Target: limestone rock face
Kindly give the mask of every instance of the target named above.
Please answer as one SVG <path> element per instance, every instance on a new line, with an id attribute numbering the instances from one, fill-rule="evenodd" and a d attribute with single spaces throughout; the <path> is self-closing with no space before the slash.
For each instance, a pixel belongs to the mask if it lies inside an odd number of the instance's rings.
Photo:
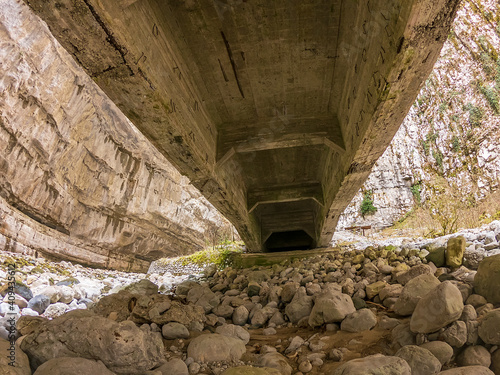
<path id="1" fill-rule="evenodd" d="M 211 226 L 220 225 L 225 221 L 201 195 L 140 133 L 54 39 L 45 25 L 21 1 L 5 0 L 0 9 L 0 110 L 0 216 L 4 219 L 0 228 L 0 250 L 41 254 L 95 266 L 134 271 L 146 271 L 150 261 L 165 256 L 174 256 L 193 252 L 203 247 L 205 234 Z"/>
<path id="2" fill-rule="evenodd" d="M 82 310 L 74 310 L 60 317 L 38 326 L 34 332 L 24 337 L 21 343 L 21 348 L 29 356 L 32 367 L 37 368 L 43 363 L 53 358 L 60 357 L 80 357 L 89 359 L 100 360 L 110 370 L 118 374 L 142 374 L 146 371 L 158 366 L 163 358 L 164 348 L 160 333 L 148 332 L 139 329 L 132 321 L 117 322 L 95 315 L 90 312 Z"/>

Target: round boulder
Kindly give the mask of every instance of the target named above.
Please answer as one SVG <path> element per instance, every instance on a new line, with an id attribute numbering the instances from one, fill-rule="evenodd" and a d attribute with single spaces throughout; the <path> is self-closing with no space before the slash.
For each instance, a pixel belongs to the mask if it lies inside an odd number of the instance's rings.
<path id="1" fill-rule="evenodd" d="M 114 375 L 115 373 L 106 368 L 102 362 L 83 358 L 67 357 L 61 357 L 52 359 L 40 365 L 33 375 L 97 375 L 95 374 L 104 375 Z"/>
<path id="2" fill-rule="evenodd" d="M 432 353 L 432 352 L 424 348 L 413 345 L 403 346 L 394 356 L 404 359 L 408 363 L 411 368 L 411 375 L 431 375 L 439 373 L 441 369 L 441 363 Z"/>
<path id="3" fill-rule="evenodd" d="M 401 358 L 393 356 L 386 356 L 378 354 L 363 358 L 351 360 L 337 368 L 333 374 L 334 375 L 371 375 L 375 374 L 408 375 L 412 374 L 411 369 L 407 362 Z"/>
<path id="4" fill-rule="evenodd" d="M 245 345 L 242 340 L 232 337 L 216 334 L 203 334 L 192 340 L 189 345 L 187 351 L 188 357 L 192 357 L 197 362 L 233 361 L 239 360 L 246 351 Z"/>
<path id="5" fill-rule="evenodd" d="M 474 288 L 476 293 L 486 298 L 489 303 L 496 304 L 500 303 L 500 288 L 498 287 L 500 284 L 500 253 L 486 258 L 480 263 L 474 279 Z"/>
<path id="6" fill-rule="evenodd" d="M 464 307 L 462 295 L 460 291 L 454 284 L 449 281 L 444 281 L 439 285 L 419 300 L 410 321 L 410 329 L 416 333 L 429 333 L 434 332 L 444 327 L 460 318 Z"/>
<path id="7" fill-rule="evenodd" d="M 500 309 L 496 309 L 487 313 L 481 322 L 479 326 L 479 336 L 485 343 L 495 345 L 500 345 Z"/>

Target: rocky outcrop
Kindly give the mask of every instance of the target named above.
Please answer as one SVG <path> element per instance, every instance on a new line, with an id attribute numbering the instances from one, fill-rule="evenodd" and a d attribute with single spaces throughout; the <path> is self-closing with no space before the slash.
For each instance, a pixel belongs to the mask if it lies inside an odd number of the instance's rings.
<path id="1" fill-rule="evenodd" d="M 500 47 L 500 35 L 498 31 L 500 5 L 495 0 L 464 0 L 458 12 L 448 39 L 434 68 L 416 100 L 388 148 L 372 169 L 371 174 L 360 191 L 345 210 L 338 223 L 337 230 L 356 225 L 389 226 L 409 212 L 417 203 L 439 194 L 441 188 L 436 180 L 443 177 L 446 184 L 455 187 L 459 199 L 467 200 L 468 204 L 480 202 L 499 187 L 498 171 L 500 167 L 500 124 L 499 115 L 500 75 L 497 58 Z M 360 208 L 363 198 L 363 192 L 372 192 L 373 204 L 378 210 L 372 215 L 362 216 Z"/>
<path id="2" fill-rule="evenodd" d="M 0 249 L 33 254 L 38 253 L 55 258 L 66 259 L 89 265 L 127 270 L 146 270 L 151 260 L 166 256 L 174 256 L 198 251 L 205 243 L 206 233 L 214 227 L 224 225 L 224 220 L 217 212 L 136 129 L 51 35 L 47 27 L 20 1 L 8 0 L 3 2 L 0 13 Z"/>

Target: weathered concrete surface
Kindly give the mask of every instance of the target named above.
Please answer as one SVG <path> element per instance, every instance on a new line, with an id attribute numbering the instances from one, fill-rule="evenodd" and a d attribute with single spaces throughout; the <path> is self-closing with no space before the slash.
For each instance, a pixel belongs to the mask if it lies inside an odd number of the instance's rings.
<path id="1" fill-rule="evenodd" d="M 146 136 L 235 225 L 251 251 L 326 246 L 331 238 L 340 214 L 351 200 L 394 135 L 430 71 L 448 34 L 459 0 L 370 0 L 295 2 L 259 0 L 250 1 L 104 0 L 25 0 L 48 24 L 52 32 L 88 73 Z"/>
<path id="2" fill-rule="evenodd" d="M 215 225 L 221 226 L 224 220 L 217 212 L 136 129 L 52 36 L 47 28 L 22 1 L 4 0 L 0 8 L 0 249 L 31 253 L 38 252 L 55 258 L 73 260 L 84 264 L 125 270 L 146 271 L 151 260 L 164 256 L 172 256 L 194 252 L 205 245 L 205 232 Z"/>

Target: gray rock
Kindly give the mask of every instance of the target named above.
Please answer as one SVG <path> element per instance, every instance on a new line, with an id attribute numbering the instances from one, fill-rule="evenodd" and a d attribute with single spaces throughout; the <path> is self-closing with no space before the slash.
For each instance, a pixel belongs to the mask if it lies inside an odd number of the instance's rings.
<path id="1" fill-rule="evenodd" d="M 284 285 L 282 290 L 281 293 L 281 300 L 286 303 L 290 302 L 293 298 L 299 287 L 298 283 L 291 282 L 293 283 L 288 283 Z"/>
<path id="2" fill-rule="evenodd" d="M 498 349 L 494 351 L 491 356 L 491 370 L 496 374 L 494 375 L 499 375 L 500 373 L 500 349 Z"/>
<path id="3" fill-rule="evenodd" d="M 441 341 L 431 341 L 420 345 L 420 347 L 428 350 L 440 361 L 441 365 L 445 365 L 445 364 L 449 363 L 454 353 L 453 349 L 448 343 Z"/>
<path id="4" fill-rule="evenodd" d="M 34 332 L 24 337 L 21 343 L 21 348 L 30 358 L 31 365 L 35 368 L 50 359 L 58 357 L 80 357 L 90 359 L 101 360 L 107 368 L 119 374 L 140 374 L 160 364 L 163 357 L 163 344 L 159 333 L 147 332 L 140 329 L 132 321 L 117 322 L 95 315 L 86 310 L 74 310 L 58 318 L 39 325 Z M 120 356 L 116 353 L 128 353 Z"/>
<path id="5" fill-rule="evenodd" d="M 447 328 L 444 331 L 439 337 L 453 347 L 458 348 L 462 347 L 467 341 L 467 326 L 465 322 L 461 321 L 455 321 Z"/>
<path id="6" fill-rule="evenodd" d="M 464 309 L 460 318 L 460 320 L 461 320 L 465 322 L 472 321 L 477 319 L 477 313 L 475 309 L 472 305 L 467 304 L 467 305 L 464 306 Z"/>
<path id="7" fill-rule="evenodd" d="M 381 329 L 387 330 L 391 330 L 395 327 L 400 324 L 400 320 L 395 318 L 391 318 L 387 316 L 383 315 L 379 322 L 379 326 L 377 326 Z"/>
<path id="8" fill-rule="evenodd" d="M 129 293 L 141 295 L 151 295 L 158 294 L 158 286 L 147 279 L 143 279 L 139 281 L 131 284 L 125 287 L 124 290 L 128 291 Z"/>
<path id="9" fill-rule="evenodd" d="M 287 358 L 279 353 L 275 352 L 271 352 L 263 355 L 258 358 L 256 362 L 256 366 L 260 367 L 264 367 L 271 368 L 278 370 L 281 375 L 291 375 L 293 370 L 289 364 Z"/>
<path id="10" fill-rule="evenodd" d="M 169 340 L 178 339 L 185 339 L 189 338 L 190 335 L 188 329 L 183 325 L 179 323 L 175 322 L 171 322 L 162 326 L 162 335 L 165 339 Z"/>
<path id="11" fill-rule="evenodd" d="M 240 366 L 236 367 L 230 368 L 224 371 L 221 375 L 282 375 L 279 371 L 273 368 L 263 367 Z"/>
<path id="12" fill-rule="evenodd" d="M 214 308 L 218 306 L 220 301 L 218 297 L 209 288 L 204 286 L 199 285 L 193 287 L 188 291 L 186 299 L 189 302 L 194 304 L 194 305 L 202 307 L 206 314 L 210 313 Z"/>
<path id="13" fill-rule="evenodd" d="M 269 306 L 267 306 L 263 308 L 259 308 L 256 310 L 251 318 L 251 325 L 254 327 L 262 327 L 277 311 L 278 313 L 278 309 L 274 307 L 272 307 L 268 305 Z"/>
<path id="14" fill-rule="evenodd" d="M 402 347 L 408 345 L 415 345 L 416 341 L 416 336 L 410 329 L 410 323 L 401 323 L 394 328 L 391 333 L 392 342 Z"/>
<path id="15" fill-rule="evenodd" d="M 471 305 L 475 308 L 477 308 L 486 305 L 488 302 L 484 297 L 478 294 L 472 294 L 467 298 L 466 303 L 467 304 Z"/>
<path id="16" fill-rule="evenodd" d="M 95 374 L 104 375 L 114 375 L 115 373 L 110 371 L 102 362 L 83 358 L 67 357 L 57 357 L 49 360 L 38 367 L 34 374 L 35 375 L 97 375 Z"/>
<path id="17" fill-rule="evenodd" d="M 327 291 L 327 292 L 320 294 L 317 298 L 310 314 L 308 322 L 311 327 L 315 327 L 330 323 L 340 322 L 348 315 L 354 313 L 356 309 L 350 296 L 342 293 L 334 293 Z"/>
<path id="18" fill-rule="evenodd" d="M 156 371 L 160 371 L 162 375 L 189 375 L 188 367 L 187 366 L 183 360 L 176 358 L 169 361 L 158 368 L 154 370 Z"/>
<path id="19" fill-rule="evenodd" d="M 362 309 L 354 312 L 354 313 L 347 315 L 341 324 L 341 330 L 354 333 L 372 329 L 377 323 L 377 318 L 375 314 L 371 310 L 367 309 Z"/>
<path id="20" fill-rule="evenodd" d="M 412 345 L 408 345 L 400 349 L 396 352 L 395 356 L 399 357 L 403 359 L 407 362 L 411 369 L 411 375 L 430 375 L 437 374 L 441 369 L 441 362 L 433 355 L 431 351 L 421 347 Z"/>
<path id="21" fill-rule="evenodd" d="M 440 285 L 440 281 L 433 275 L 429 274 L 422 274 L 410 280 L 404 287 L 399 298 L 396 302 L 393 308 L 395 313 L 402 316 L 411 315 L 414 311 L 417 305 L 418 301 L 428 293 L 439 285 Z"/>
<path id="22" fill-rule="evenodd" d="M 300 287 L 297 291 L 291 302 L 285 307 L 285 312 L 291 322 L 295 324 L 299 322 L 299 320 L 310 315 L 313 307 L 313 298 L 307 295 L 306 289 L 304 287 Z"/>
<path id="23" fill-rule="evenodd" d="M 241 305 L 234 309 L 233 316 L 232 314 L 232 319 L 233 323 L 241 326 L 247 323 L 249 315 L 249 312 L 245 306 Z"/>
<path id="24" fill-rule="evenodd" d="M 479 336 L 485 343 L 495 345 L 500 345 L 500 309 L 496 309 L 487 313 L 484 317 L 479 326 Z"/>
<path id="25" fill-rule="evenodd" d="M 420 264 L 420 265 L 415 266 L 410 269 L 407 271 L 397 275 L 396 279 L 399 284 L 404 285 L 412 279 L 420 275 L 425 274 L 432 274 L 432 270 L 430 266 L 424 264 Z"/>
<path id="26" fill-rule="evenodd" d="M 402 285 L 398 284 L 389 284 L 384 287 L 379 293 L 379 298 L 380 296 L 381 301 L 383 301 L 388 298 L 396 298 L 400 296 L 402 292 L 404 287 Z"/>
<path id="27" fill-rule="evenodd" d="M 488 302 L 494 304 L 500 303 L 500 288 L 498 287 L 500 284 L 500 253 L 486 258 L 479 265 L 474 281 L 474 288 L 476 293 L 485 297 Z"/>
<path id="28" fill-rule="evenodd" d="M 410 321 L 410 329 L 416 333 L 429 333 L 434 332 L 454 321 L 460 318 L 464 307 L 461 293 L 455 285 L 448 281 L 445 281 L 431 291 L 418 302 Z"/>
<path id="29" fill-rule="evenodd" d="M 250 338 L 250 333 L 244 328 L 238 325 L 229 324 L 225 324 L 216 328 L 216 333 L 226 336 L 237 338 L 243 341 L 245 345 L 249 342 Z"/>
<path id="30" fill-rule="evenodd" d="M 411 375 L 411 369 L 407 362 L 399 357 L 389 356 L 385 356 L 378 354 L 363 358 L 351 360 L 337 368 L 333 374 L 334 375 L 371 375 L 375 374 L 386 375 Z"/>
<path id="31" fill-rule="evenodd" d="M 43 315 L 48 318 L 54 318 L 58 317 L 62 315 L 69 310 L 69 306 L 65 303 L 57 302 L 57 303 L 49 305 L 45 310 Z"/>
<path id="32" fill-rule="evenodd" d="M 491 363 L 491 354 L 487 349 L 479 345 L 474 346 L 469 346 L 458 356 L 457 361 L 460 366 L 472 366 L 477 365 L 486 367 L 490 367 Z"/>
<path id="33" fill-rule="evenodd" d="M 467 366 L 465 367 L 455 368 L 440 372 L 439 375 L 495 375 L 493 372 L 486 367 L 482 366 Z"/>
<path id="34" fill-rule="evenodd" d="M 197 362 L 233 361 L 238 361 L 246 351 L 245 345 L 242 340 L 232 337 L 221 335 L 216 333 L 214 334 L 203 334 L 190 341 L 187 351 L 188 357 L 192 357 Z"/>
<path id="35" fill-rule="evenodd" d="M 305 342 L 306 341 L 299 336 L 295 336 L 291 341 L 289 345 L 285 351 L 285 353 L 292 353 L 301 347 Z"/>
<path id="36" fill-rule="evenodd" d="M 43 314 L 47 307 L 50 305 L 51 301 L 49 297 L 45 295 L 41 294 L 34 296 L 28 303 L 27 307 L 39 313 L 39 314 Z"/>

